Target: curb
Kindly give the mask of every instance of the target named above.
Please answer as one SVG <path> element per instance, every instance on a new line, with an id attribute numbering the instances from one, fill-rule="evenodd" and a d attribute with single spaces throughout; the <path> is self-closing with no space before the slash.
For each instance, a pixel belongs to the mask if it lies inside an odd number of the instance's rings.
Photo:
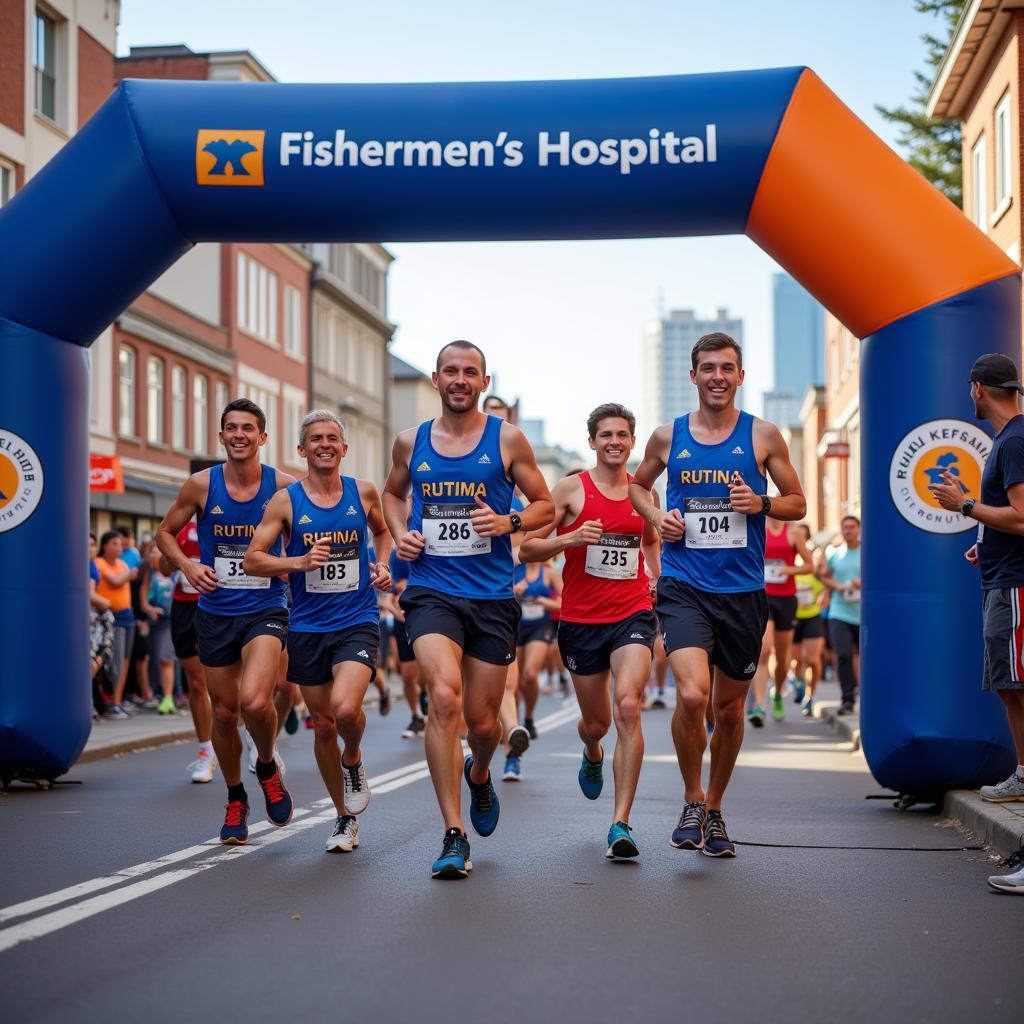
<path id="1" fill-rule="evenodd" d="M 1024 803 L 1020 802 L 1004 804 L 983 801 L 976 791 L 964 790 L 953 790 L 946 793 L 943 804 L 943 816 L 952 819 L 970 831 L 1004 858 L 1024 846 Z"/>
<path id="2" fill-rule="evenodd" d="M 837 712 L 840 702 L 826 701 L 819 702 L 815 701 L 813 717 L 825 721 L 832 729 L 850 742 L 852 750 L 857 751 L 861 750 L 861 733 L 858 714 L 839 716 Z"/>

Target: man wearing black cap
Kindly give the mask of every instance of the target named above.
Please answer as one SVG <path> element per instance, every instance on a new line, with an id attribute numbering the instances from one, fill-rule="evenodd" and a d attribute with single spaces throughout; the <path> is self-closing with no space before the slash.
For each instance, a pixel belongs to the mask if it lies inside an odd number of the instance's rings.
<path id="1" fill-rule="evenodd" d="M 987 354 L 976 360 L 969 377 L 976 416 L 989 421 L 996 435 L 982 476 L 980 500 L 964 493 L 958 480 L 947 470 L 941 483 L 930 488 L 942 507 L 979 521 L 977 543 L 965 553 L 966 560 L 980 569 L 983 598 L 985 664 L 982 689 L 998 692 L 1005 706 L 1019 762 L 1012 776 L 996 785 L 981 787 L 981 798 L 994 802 L 1024 801 L 1024 581 L 1024 449 L 1024 419 L 1019 410 L 1019 396 L 1024 393 L 1014 361 L 1002 354 Z M 996 876 L 989 880 L 995 888 L 1024 895 L 1024 869 L 1007 876 Z"/>

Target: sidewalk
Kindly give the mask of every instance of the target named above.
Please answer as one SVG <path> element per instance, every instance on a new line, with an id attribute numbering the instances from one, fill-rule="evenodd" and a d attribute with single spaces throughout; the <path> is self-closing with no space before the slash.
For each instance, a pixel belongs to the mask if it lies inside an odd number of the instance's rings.
<path id="1" fill-rule="evenodd" d="M 943 817 L 953 820 L 969 831 L 1003 857 L 1009 856 L 1024 845 L 1024 801 L 1009 803 L 992 803 L 981 799 L 976 790 L 952 790 L 945 794 L 942 809 Z M 826 699 L 816 703 L 815 717 L 823 720 L 837 733 L 850 741 L 852 751 L 861 751 L 861 739 L 859 715 L 837 716 L 839 700 Z M 820 693 L 835 684 L 822 684 Z"/>

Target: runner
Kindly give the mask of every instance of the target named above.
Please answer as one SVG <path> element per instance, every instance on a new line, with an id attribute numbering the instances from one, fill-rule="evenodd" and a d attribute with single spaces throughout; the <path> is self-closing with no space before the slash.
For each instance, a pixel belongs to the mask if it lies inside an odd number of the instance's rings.
<path id="1" fill-rule="evenodd" d="M 860 616 L 861 572 L 860 521 L 856 516 L 846 515 L 840 524 L 843 543 L 828 556 L 819 573 L 820 580 L 831 593 L 828 617 L 831 640 L 836 653 L 837 669 L 841 690 L 841 703 L 836 713 L 840 715 L 853 714 L 859 685 Z"/>
<path id="2" fill-rule="evenodd" d="M 455 341 L 441 349 L 432 379 L 442 402 L 441 416 L 399 435 L 393 446 L 393 463 L 384 494 L 384 510 L 400 558 L 411 563 L 409 584 L 401 598 L 408 634 L 430 696 L 426 735 L 427 759 L 445 826 L 442 852 L 431 870 L 435 878 L 465 878 L 473 866 L 461 814 L 460 767 L 471 791 L 471 819 L 478 835 L 489 836 L 498 824 L 499 806 L 488 767 L 501 736 L 498 715 L 509 664 L 513 661 L 519 607 L 513 595 L 513 558 L 510 534 L 549 523 L 554 508 L 531 447 L 520 429 L 478 410 L 479 397 L 489 384 L 483 352 L 468 341 Z M 463 762 L 457 733 L 460 711 L 464 713 L 471 753 Z M 530 502 L 521 514 L 510 511 L 514 484 L 519 486 Z M 412 487 L 412 514 L 408 517 L 406 497 Z"/>
<path id="3" fill-rule="evenodd" d="M 736 856 L 720 809 L 742 743 L 746 695 L 756 668 L 768 613 L 764 584 L 765 515 L 782 521 L 799 520 L 807 506 L 785 442 L 776 426 L 735 408 L 736 393 L 744 378 L 741 349 L 730 336 L 717 332 L 701 337 L 692 350 L 691 379 L 698 391 L 699 409 L 655 430 L 629 490 L 636 509 L 660 532 L 663 545 L 657 611 L 677 688 L 671 729 L 685 788 L 685 805 L 671 841 L 676 848 L 698 850 L 711 857 Z M 702 759 L 708 740 L 705 716 L 709 700 L 715 707 L 708 789 L 702 786 Z M 667 511 L 658 510 L 649 491 L 663 470 L 668 469 Z M 768 498 L 766 470 L 781 496 Z"/>
<path id="4" fill-rule="evenodd" d="M 551 566 L 546 561 L 544 565 L 522 565 L 516 566 L 514 592 L 520 604 L 521 615 L 517 633 L 516 654 L 520 692 L 523 700 L 524 716 L 523 724 L 531 740 L 538 738 L 533 718 L 539 697 L 539 676 L 546 660 L 553 633 L 552 611 L 560 608 L 560 582 Z"/>
<path id="5" fill-rule="evenodd" d="M 822 658 L 825 645 L 825 620 L 822 614 L 823 606 L 828 604 L 828 592 L 814 572 L 796 576 L 797 606 L 794 640 L 794 656 L 797 662 L 796 675 L 797 679 L 796 698 L 801 701 L 801 712 L 804 717 L 813 716 L 816 691 L 822 675 Z M 801 531 L 805 544 L 810 540 L 810 529 L 804 524 L 798 524 L 797 529 Z"/>
<path id="6" fill-rule="evenodd" d="M 189 583 L 184 573 L 174 572 L 175 582 L 170 618 L 172 646 L 184 673 L 190 710 L 199 745 L 197 756 L 187 769 L 191 772 L 191 782 L 199 784 L 211 782 L 218 766 L 211 739 L 213 713 L 204 673 L 199 659 L 198 644 L 195 629 L 195 620 L 199 591 Z M 190 521 L 178 533 L 176 539 L 184 555 L 197 564 L 200 560 L 197 528 L 194 521 Z M 173 571 L 170 562 L 164 557 L 161 563 L 162 572 Z"/>
<path id="7" fill-rule="evenodd" d="M 615 800 L 606 853 L 607 858 L 634 858 L 640 854 L 628 824 L 643 757 L 644 746 L 640 716 L 644 689 L 650 674 L 656 630 L 648 574 L 659 575 L 659 546 L 656 530 L 643 522 L 630 501 L 627 464 L 635 443 L 635 417 L 618 403 L 605 403 L 589 414 L 587 427 L 597 466 L 563 480 L 554 488 L 555 523 L 528 535 L 520 552 L 524 560 L 546 560 L 564 552 L 565 559 L 559 642 L 562 657 L 570 672 L 581 711 L 578 732 L 584 748 L 577 781 L 585 797 L 596 801 L 603 788 L 604 739 L 614 715 L 617 737 L 613 762 Z"/>
<path id="8" fill-rule="evenodd" d="M 393 551 L 390 561 L 390 570 L 392 578 L 392 591 L 389 604 L 395 623 L 393 637 L 403 692 L 411 714 L 410 723 L 401 734 L 402 738 L 410 739 L 423 738 L 426 727 L 426 690 L 422 685 L 415 655 L 406 632 L 406 617 L 399 600 L 408 585 L 409 563 L 401 560 Z"/>
<path id="9" fill-rule="evenodd" d="M 276 492 L 294 483 L 294 478 L 259 463 L 260 449 L 267 441 L 265 414 L 249 399 L 235 399 L 222 412 L 219 439 L 226 452 L 226 461 L 189 477 L 157 531 L 157 543 L 163 555 L 200 594 L 195 620 L 199 651 L 214 712 L 213 744 L 228 791 L 225 820 L 220 833 L 221 843 L 236 845 L 248 842 L 248 801 L 241 777 L 242 740 L 237 726 L 243 720 L 259 748 L 256 775 L 264 796 L 268 820 L 277 827 L 290 822 L 294 806 L 273 756 L 278 725 L 273 696 L 281 651 L 287 639 L 288 622 L 282 580 L 248 577 L 243 566 L 245 551 L 266 506 Z M 195 516 L 201 562 L 194 562 L 179 546 L 176 535 Z"/>
<path id="10" fill-rule="evenodd" d="M 273 496 L 245 555 L 244 572 L 253 577 L 276 577 L 288 572 L 292 599 L 288 639 L 289 679 L 300 687 L 314 726 L 314 751 L 320 773 L 338 814 L 325 848 L 330 852 L 351 851 L 360 844 L 357 816 L 368 807 L 371 795 L 360 748 L 367 721 L 361 705 L 376 671 L 380 633 L 376 593 L 392 586 L 388 563 L 392 545 L 374 484 L 338 474 L 348 450 L 345 427 L 329 409 L 308 412 L 300 427 L 299 454 L 308 464 L 308 476 Z M 279 549 L 282 533 L 288 537 L 284 558 L 270 551 Z M 369 556 L 368 542 L 372 539 L 373 560 Z M 339 751 L 338 736 L 344 741 L 344 751 Z"/>
<path id="11" fill-rule="evenodd" d="M 770 696 L 773 720 L 782 722 L 785 714 L 783 687 L 789 674 L 791 653 L 797 611 L 796 575 L 812 566 L 812 556 L 798 528 L 769 516 L 765 520 L 765 548 L 764 579 L 768 602 L 769 618 L 764 635 L 757 669 L 752 686 L 754 704 L 747 716 L 753 726 L 760 727 L 764 725 L 766 695 Z M 769 659 L 775 651 L 774 684 L 768 695 Z"/>

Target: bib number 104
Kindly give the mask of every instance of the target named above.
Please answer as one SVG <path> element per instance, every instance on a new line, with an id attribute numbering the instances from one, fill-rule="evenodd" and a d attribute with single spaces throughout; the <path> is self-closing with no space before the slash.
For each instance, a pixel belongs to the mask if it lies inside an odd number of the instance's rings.
<path id="1" fill-rule="evenodd" d="M 720 516 L 713 515 L 703 516 L 698 516 L 699 528 L 699 532 L 704 535 L 721 533 L 728 534 L 730 531 L 730 518 L 728 514 Z"/>

